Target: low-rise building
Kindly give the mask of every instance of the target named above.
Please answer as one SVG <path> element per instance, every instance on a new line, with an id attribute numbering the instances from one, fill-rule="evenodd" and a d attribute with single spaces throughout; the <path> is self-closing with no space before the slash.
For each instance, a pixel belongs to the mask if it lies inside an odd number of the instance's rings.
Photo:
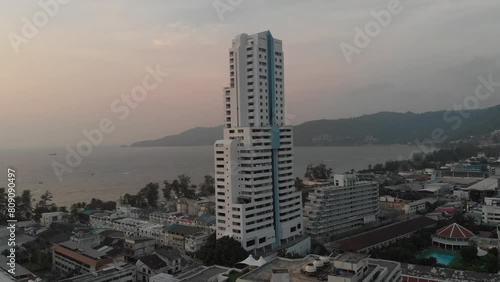
<path id="1" fill-rule="evenodd" d="M 152 254 L 154 255 L 149 255 L 141 257 L 138 259 L 135 265 L 136 271 L 136 281 L 143 282 L 150 282 L 149 278 L 156 275 L 160 273 L 166 273 L 171 272 L 170 268 L 165 261 L 163 261 L 159 256 Z"/>
<path id="2" fill-rule="evenodd" d="M 165 240 L 166 245 L 179 247 L 185 250 L 185 240 L 188 235 L 198 234 L 203 231 L 201 228 L 176 224 L 174 224 L 167 227 L 164 232 Z"/>
<path id="3" fill-rule="evenodd" d="M 51 212 L 49 213 L 43 213 L 41 214 L 40 223 L 42 226 L 49 227 L 52 223 L 59 222 L 68 222 L 68 221 L 70 217 L 69 213 L 63 212 Z"/>
<path id="4" fill-rule="evenodd" d="M 65 279 L 59 281 L 62 282 L 111 282 L 109 281 L 118 282 L 136 282 L 135 267 L 132 265 L 125 264 L 123 263 L 111 265 L 99 271 L 85 274 Z"/>
<path id="5" fill-rule="evenodd" d="M 153 253 L 155 249 L 155 239 L 151 238 L 141 237 L 131 237 L 129 238 L 125 238 L 124 248 L 126 259 L 128 260 L 148 255 Z"/>
<path id="6" fill-rule="evenodd" d="M 304 220 L 306 233 L 314 239 L 321 241 L 327 241 L 331 239 L 336 235 L 351 231 L 377 221 L 379 209 L 378 207 L 379 191 L 377 182 L 358 181 L 354 174 L 337 174 L 333 178 L 324 183 L 310 182 L 305 184 L 312 190 L 309 194 L 304 209 Z"/>
<path id="7" fill-rule="evenodd" d="M 198 232 L 200 233 L 190 234 L 185 236 L 185 251 L 192 254 L 200 250 L 202 246 L 206 243 L 211 234 L 202 232 Z"/>
<path id="8" fill-rule="evenodd" d="M 174 212 L 167 212 L 157 211 L 150 214 L 149 215 L 149 220 L 151 223 L 166 224 L 175 224 L 178 219 L 177 215 L 180 213 Z"/>
<path id="9" fill-rule="evenodd" d="M 380 208 L 389 209 L 399 210 L 403 213 L 409 215 L 413 215 L 419 212 L 426 211 L 428 203 L 435 203 L 438 199 L 430 198 L 426 198 L 414 201 L 407 201 L 399 199 L 389 196 L 383 196 L 379 198 L 379 202 Z"/>
<path id="10" fill-rule="evenodd" d="M 77 243 L 80 246 L 86 246 L 92 248 L 97 246 L 101 244 L 101 237 L 99 234 L 89 233 L 86 234 L 82 232 L 76 232 L 78 233 L 72 236 L 71 236 L 70 240 Z"/>
<path id="11" fill-rule="evenodd" d="M 120 218 L 122 219 L 117 219 L 112 221 L 113 224 L 112 229 L 124 232 L 125 236 L 138 236 L 138 231 L 141 231 L 140 230 L 139 226 L 148 224 L 148 221 L 136 219 L 134 218 Z"/>
<path id="12" fill-rule="evenodd" d="M 114 261 L 104 253 L 95 250 L 85 246 L 78 246 L 77 242 L 68 241 L 54 246 L 52 249 L 52 260 L 53 258 L 52 270 L 64 274 L 71 272 L 82 273 L 88 273 L 95 272 L 102 269 L 107 265 Z"/>
<path id="13" fill-rule="evenodd" d="M 500 198 L 491 198 L 487 197 L 484 199 L 484 203 L 482 206 L 482 219 L 484 223 L 494 224 L 498 225 L 500 222 Z"/>
<path id="14" fill-rule="evenodd" d="M 154 253 L 164 261 L 165 261 L 170 268 L 169 274 L 176 274 L 182 271 L 181 257 L 182 255 L 179 249 L 178 249 L 174 247 L 161 247 L 156 249 Z"/>

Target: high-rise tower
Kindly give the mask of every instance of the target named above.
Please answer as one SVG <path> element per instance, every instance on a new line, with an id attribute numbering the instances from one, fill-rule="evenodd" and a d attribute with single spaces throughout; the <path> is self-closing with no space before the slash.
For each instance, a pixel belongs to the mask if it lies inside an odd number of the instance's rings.
<path id="1" fill-rule="evenodd" d="M 301 204 L 301 193 L 294 188 L 293 151 L 293 128 L 285 125 L 284 59 L 281 40 L 275 39 L 268 31 L 252 35 L 240 34 L 233 40 L 229 53 L 230 86 L 224 89 L 224 103 L 225 119 L 224 140 L 220 140 L 215 143 L 215 169 L 216 189 L 217 237 L 230 236 L 239 241 L 246 250 L 267 250 L 278 247 L 292 239 L 303 234 L 303 222 Z"/>

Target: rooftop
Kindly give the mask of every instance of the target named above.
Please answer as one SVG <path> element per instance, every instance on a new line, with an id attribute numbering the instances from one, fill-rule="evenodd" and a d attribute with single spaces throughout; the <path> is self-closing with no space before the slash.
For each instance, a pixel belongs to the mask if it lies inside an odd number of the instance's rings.
<path id="1" fill-rule="evenodd" d="M 206 267 L 208 266 L 202 266 L 181 274 L 176 277 L 180 282 L 184 281 L 195 282 L 204 282 L 208 281 L 213 277 L 224 273 L 230 270 L 229 268 L 213 265 L 215 266 Z"/>
<path id="2" fill-rule="evenodd" d="M 352 263 L 357 263 L 363 260 L 364 259 L 366 259 L 370 256 L 366 254 L 357 253 L 348 252 L 341 254 L 334 258 L 337 261 Z"/>
<path id="3" fill-rule="evenodd" d="M 132 218 L 121 218 L 123 219 L 118 219 L 113 222 L 124 224 L 137 224 L 135 225 L 143 224 L 147 224 L 150 222 L 146 221 Z"/>
<path id="4" fill-rule="evenodd" d="M 135 242 L 133 243 L 142 242 L 149 241 L 154 240 L 152 241 L 156 240 L 154 238 L 144 237 L 132 236 L 134 237 L 125 238 L 125 241 L 128 242 Z"/>
<path id="5" fill-rule="evenodd" d="M 201 232 L 202 230 L 201 228 L 183 225 L 175 224 L 169 226 L 165 229 L 170 233 L 173 233 L 187 235 L 195 234 Z"/>
<path id="6" fill-rule="evenodd" d="M 499 179 L 495 177 L 490 177 L 476 183 L 466 188 L 465 188 L 461 190 L 465 190 L 486 191 L 493 191 L 498 188 L 498 183 Z"/>
<path id="7" fill-rule="evenodd" d="M 475 236 L 475 234 L 469 230 L 458 224 L 454 223 L 452 224 L 442 228 L 437 231 L 436 232 L 437 235 L 441 237 L 452 238 L 460 238 L 464 239 L 467 238 L 471 238 Z"/>
<path id="8" fill-rule="evenodd" d="M 335 248 L 342 250 L 357 251 L 385 242 L 404 235 L 415 231 L 429 227 L 437 223 L 435 220 L 422 216 L 420 216 L 409 220 L 386 226 L 370 231 L 334 242 L 333 244 Z"/>
<path id="9" fill-rule="evenodd" d="M 97 251 L 91 248 L 84 246 L 79 246 L 78 242 L 70 241 L 65 241 L 67 242 L 60 243 L 58 247 L 64 247 L 64 248 L 84 255 L 85 256 L 95 260 L 101 259 L 106 256 L 106 254 L 102 252 Z"/>
<path id="10" fill-rule="evenodd" d="M 332 264 L 327 264 L 322 267 L 318 267 L 316 271 L 309 274 L 303 271 L 307 266 L 312 266 L 314 261 L 321 258 L 313 254 L 300 259 L 288 259 L 278 257 L 261 267 L 259 267 L 239 277 L 240 281 L 265 282 L 270 281 L 273 273 L 284 273 L 288 272 L 290 276 L 290 281 L 299 282 L 316 282 L 329 280 L 328 276 L 351 277 L 355 275 L 354 272 L 346 271 L 340 271 L 334 268 Z M 399 263 L 395 262 L 379 260 L 369 260 L 368 255 L 352 253 L 345 253 L 336 257 L 334 260 L 338 261 L 356 263 L 364 259 L 368 259 L 368 264 L 367 275 L 376 269 L 377 265 L 381 267 L 387 268 L 389 273 L 393 271 L 398 267 Z M 332 263 L 335 261 L 331 260 L 329 261 Z"/>
<path id="11" fill-rule="evenodd" d="M 138 259 L 137 263 L 140 261 L 146 265 L 151 269 L 154 270 L 158 270 L 167 266 L 168 266 L 165 261 L 164 261 L 159 257 L 158 256 L 153 254 L 154 255 L 147 255 L 142 257 Z"/>
<path id="12" fill-rule="evenodd" d="M 101 270 L 93 273 L 89 273 L 74 277 L 61 280 L 61 282 L 92 282 L 99 278 L 110 277 L 115 274 L 125 273 L 130 272 L 131 276 L 135 267 L 131 265 L 127 265 L 126 263 L 122 263 L 120 264 L 112 265 Z"/>
<path id="13" fill-rule="evenodd" d="M 97 251 L 87 247 L 81 247 L 76 249 L 63 246 L 64 242 L 60 245 L 55 245 L 53 248 L 54 252 L 65 256 L 94 267 L 98 269 L 113 261 L 112 259 L 106 256 L 106 254 Z M 68 242 L 71 243 L 77 243 L 73 242 Z M 67 245 L 72 245 L 70 244 L 64 244 Z"/>

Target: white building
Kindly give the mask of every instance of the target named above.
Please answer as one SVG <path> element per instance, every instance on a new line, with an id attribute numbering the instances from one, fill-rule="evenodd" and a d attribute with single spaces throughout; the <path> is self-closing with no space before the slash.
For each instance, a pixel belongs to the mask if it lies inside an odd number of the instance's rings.
<path id="1" fill-rule="evenodd" d="M 329 240 L 333 236 L 350 231 L 363 226 L 368 223 L 375 222 L 378 217 L 378 206 L 379 192 L 377 182 L 358 181 L 354 174 L 337 174 L 327 182 L 317 183 L 310 183 L 312 190 L 309 194 L 304 210 L 304 219 L 306 227 L 306 233 L 315 239 L 322 240 Z"/>
<path id="2" fill-rule="evenodd" d="M 484 199 L 484 203 L 482 206 L 482 219 L 484 223 L 497 224 L 497 226 L 500 222 L 500 198 L 488 198 L 488 197 Z"/>
<path id="3" fill-rule="evenodd" d="M 202 232 L 199 232 L 199 233 L 187 235 L 185 238 L 185 251 L 188 253 L 194 253 L 200 250 L 202 246 L 206 243 L 211 234 Z"/>
<path id="4" fill-rule="evenodd" d="M 262 32 L 254 35 L 240 34 L 233 40 L 229 53 L 230 86 L 224 89 L 224 99 L 225 119 L 224 140 L 217 141 L 215 145 L 215 158 L 217 237 L 230 236 L 241 242 L 243 248 L 248 251 L 260 249 L 264 250 L 278 247 L 292 239 L 303 234 L 301 195 L 294 187 L 293 160 L 293 128 L 285 125 L 284 64 L 281 40 L 274 39 L 270 32 Z"/>
<path id="5" fill-rule="evenodd" d="M 120 263 L 118 264 L 113 264 L 97 272 L 89 273 L 74 277 L 61 280 L 61 282 L 111 282 L 109 281 L 118 282 L 136 282 L 135 268 L 133 265 L 129 265 L 124 263 Z"/>
<path id="6" fill-rule="evenodd" d="M 67 222 L 69 218 L 70 217 L 68 213 L 62 212 L 51 212 L 49 213 L 42 213 L 41 216 L 40 223 L 42 226 L 49 227 L 52 223 L 57 222 Z"/>

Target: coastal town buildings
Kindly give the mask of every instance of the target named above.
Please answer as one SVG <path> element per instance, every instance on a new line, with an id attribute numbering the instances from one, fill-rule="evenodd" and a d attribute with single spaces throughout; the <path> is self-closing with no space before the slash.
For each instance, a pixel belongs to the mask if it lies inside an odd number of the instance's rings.
<path id="1" fill-rule="evenodd" d="M 223 90 L 225 120 L 224 139 L 216 142 L 214 147 L 215 155 L 215 163 L 217 238 L 230 236 L 239 241 L 246 251 L 259 250 L 268 250 L 278 247 L 303 234 L 301 195 L 294 186 L 293 153 L 293 129 L 286 124 L 284 77 L 284 58 L 282 41 L 273 37 L 268 31 L 251 35 L 240 34 L 233 40 L 229 53 L 230 85 Z"/>
<path id="2" fill-rule="evenodd" d="M 132 265 L 124 263 L 120 263 L 118 264 L 113 264 L 101 270 L 92 273 L 88 273 L 73 277 L 61 280 L 59 282 L 111 282 L 109 281 L 118 282 L 136 282 L 135 271 L 135 267 Z"/>
<path id="3" fill-rule="evenodd" d="M 65 274 L 72 272 L 79 273 L 91 273 L 103 269 L 108 264 L 113 262 L 112 258 L 108 257 L 106 254 L 85 246 L 80 246 L 75 242 L 69 241 L 54 246 L 52 254 L 52 267 L 53 271 Z"/>
<path id="4" fill-rule="evenodd" d="M 487 197 L 484 199 L 484 203 L 482 206 L 482 220 L 484 223 L 491 224 L 499 225 L 500 221 L 500 198 L 493 198 Z"/>
<path id="5" fill-rule="evenodd" d="M 69 213 L 61 212 L 52 212 L 48 213 L 43 213 L 41 214 L 40 223 L 42 226 L 49 227 L 52 223 L 59 222 L 67 222 L 70 217 Z"/>
<path id="6" fill-rule="evenodd" d="M 306 183 L 307 187 L 312 189 L 308 196 L 304 209 L 304 218 L 307 233 L 313 238 L 322 241 L 328 241 L 337 235 L 351 231 L 373 222 L 377 221 L 379 192 L 377 182 L 358 181 L 354 174 L 336 174 L 330 179 L 324 182 L 310 182 Z"/>

